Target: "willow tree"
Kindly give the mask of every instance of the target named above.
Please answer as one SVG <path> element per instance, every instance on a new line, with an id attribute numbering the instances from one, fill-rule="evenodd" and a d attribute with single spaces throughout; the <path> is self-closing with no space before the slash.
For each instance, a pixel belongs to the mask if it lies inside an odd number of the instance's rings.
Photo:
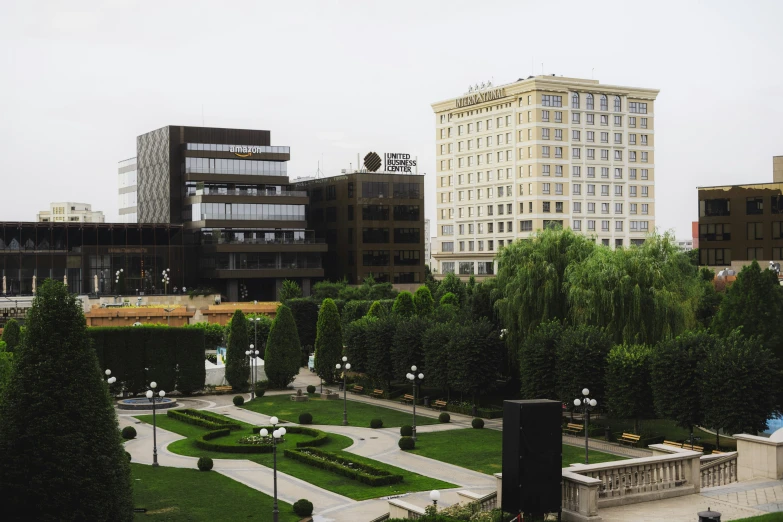
<path id="1" fill-rule="evenodd" d="M 662 340 L 671 338 L 695 325 L 695 311 L 700 295 L 701 288 L 696 269 L 674 244 L 669 233 L 662 236 L 649 236 L 643 245 L 622 249 L 598 248 L 582 262 L 571 264 L 566 272 L 568 301 L 571 320 L 576 324 L 587 324 L 605 328 L 616 343 L 643 344 L 653 345 Z"/>
<path id="2" fill-rule="evenodd" d="M 525 336 L 544 321 L 561 320 L 568 317 L 569 304 L 565 290 L 565 273 L 568 266 L 582 263 L 596 247 L 591 240 L 568 230 L 549 229 L 540 232 L 529 241 L 517 241 L 504 248 L 498 256 L 497 298 L 495 305 L 506 332 L 509 364 L 512 369 L 517 367 L 517 351 Z"/>

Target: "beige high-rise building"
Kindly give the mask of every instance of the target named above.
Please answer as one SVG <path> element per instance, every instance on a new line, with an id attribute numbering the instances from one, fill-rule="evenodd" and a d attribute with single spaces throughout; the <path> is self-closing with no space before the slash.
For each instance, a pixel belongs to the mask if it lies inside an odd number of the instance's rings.
<path id="1" fill-rule="evenodd" d="M 655 176 L 654 102 L 659 91 L 655 89 L 601 85 L 600 81 L 552 76 L 533 76 L 504 86 L 478 85 L 459 97 L 431 104 L 435 113 L 437 166 L 436 193 L 437 221 L 436 238 L 432 245 L 433 267 L 440 275 L 451 272 L 464 276 L 494 274 L 494 259 L 499 249 L 517 239 L 529 237 L 537 231 L 556 224 L 596 238 L 597 243 L 616 247 L 642 243 L 646 235 L 655 230 L 654 185 Z"/>
<path id="2" fill-rule="evenodd" d="M 49 210 L 40 211 L 37 215 L 36 221 L 41 222 L 105 222 L 105 218 L 102 211 L 93 211 L 90 204 L 69 202 L 55 202 L 50 204 Z"/>

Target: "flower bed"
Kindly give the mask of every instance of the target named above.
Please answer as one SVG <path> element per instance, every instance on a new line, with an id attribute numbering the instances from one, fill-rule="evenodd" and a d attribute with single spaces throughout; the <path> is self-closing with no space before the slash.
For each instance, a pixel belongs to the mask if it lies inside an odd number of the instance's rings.
<path id="1" fill-rule="evenodd" d="M 270 434 L 273 430 L 271 426 L 265 427 L 254 427 L 250 433 L 242 436 L 236 440 L 236 444 L 226 444 L 216 440 L 231 435 L 231 430 L 227 428 L 220 429 L 206 433 L 193 441 L 194 445 L 199 448 L 211 451 L 231 453 L 243 453 L 248 454 L 269 453 L 273 451 L 271 436 L 263 437 L 257 435 L 262 428 L 266 428 Z M 298 441 L 296 445 L 298 449 L 314 445 L 324 444 L 328 439 L 326 433 L 316 429 L 294 426 L 286 427 L 287 434 L 298 434 L 312 436 L 311 440 Z M 286 438 L 278 439 L 277 445 L 284 443 Z"/>
<path id="2" fill-rule="evenodd" d="M 322 431 L 316 429 L 299 426 L 286 427 L 287 433 L 308 435 L 314 437 L 312 440 L 301 441 L 297 442 L 297 448 L 312 447 L 320 446 L 328 442 L 328 434 Z M 271 426 L 267 426 L 265 427 L 254 427 L 252 432 L 257 433 L 263 428 L 267 429 L 270 433 L 275 429 Z"/>
<path id="3" fill-rule="evenodd" d="M 403 482 L 403 476 L 390 473 L 385 470 L 369 465 L 352 461 L 335 453 L 328 452 L 313 448 L 284 450 L 285 456 L 318 468 L 327 470 L 371 486 L 383 486 Z"/>
<path id="4" fill-rule="evenodd" d="M 237 430 L 241 429 L 241 426 L 219 415 L 198 410 L 190 409 L 182 410 L 168 410 L 167 415 L 171 418 L 186 423 L 214 430 L 222 429 Z"/>
<path id="5" fill-rule="evenodd" d="M 201 449 L 212 451 L 230 453 L 240 453 L 249 454 L 268 453 L 272 452 L 273 448 L 272 444 L 260 445 L 249 444 L 237 445 L 220 444 L 219 442 L 213 442 L 213 440 L 228 436 L 232 433 L 229 429 L 222 429 L 206 433 L 193 441 L 195 446 Z"/>

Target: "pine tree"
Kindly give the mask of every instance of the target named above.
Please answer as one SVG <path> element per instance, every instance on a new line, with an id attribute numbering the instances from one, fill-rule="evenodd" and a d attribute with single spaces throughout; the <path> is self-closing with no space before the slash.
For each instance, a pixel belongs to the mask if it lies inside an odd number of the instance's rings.
<path id="1" fill-rule="evenodd" d="M 414 295 L 414 303 L 416 310 L 416 314 L 423 317 L 429 317 L 432 313 L 434 309 L 434 300 L 429 288 L 426 286 L 421 286 L 416 291 Z"/>
<path id="2" fill-rule="evenodd" d="M 292 382 L 300 369 L 301 349 L 295 321 L 291 309 L 284 305 L 279 305 L 267 340 L 264 361 L 264 368 L 271 387 L 282 389 Z"/>
<path id="3" fill-rule="evenodd" d="M 39 287 L 27 320 L 27 331 L 21 347 L 17 350 L 12 374 L 0 401 L 0 496 L 4 503 L 4 521 L 50 520 L 67 521 L 100 520 L 132 521 L 133 502 L 129 464 L 126 457 L 117 425 L 117 417 L 94 350 L 89 341 L 81 305 L 61 282 L 47 280 Z"/>
<path id="4" fill-rule="evenodd" d="M 342 355 L 342 331 L 339 313 L 333 299 L 326 299 L 322 302 L 318 318 L 315 348 L 315 372 L 327 383 L 333 383 L 337 372 L 336 365 L 340 362 Z"/>
<path id="5" fill-rule="evenodd" d="M 392 312 L 402 318 L 412 317 L 416 312 L 413 296 L 409 291 L 402 291 L 396 298 L 392 308 Z"/>
<path id="6" fill-rule="evenodd" d="M 249 370 L 250 370 L 248 358 L 245 352 L 249 349 L 250 341 L 248 335 L 248 328 L 247 320 L 244 314 L 241 310 L 236 310 L 231 319 L 228 336 L 225 373 L 226 379 L 235 391 L 244 391 L 248 389 Z"/>
<path id="7" fill-rule="evenodd" d="M 21 333 L 20 325 L 16 320 L 12 318 L 6 324 L 4 328 L 2 340 L 6 342 L 6 349 L 9 353 L 14 351 L 20 343 Z"/>

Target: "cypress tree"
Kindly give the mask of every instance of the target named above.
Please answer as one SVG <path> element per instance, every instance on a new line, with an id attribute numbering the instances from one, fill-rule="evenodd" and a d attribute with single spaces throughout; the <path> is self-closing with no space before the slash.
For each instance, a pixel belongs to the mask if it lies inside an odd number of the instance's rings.
<path id="1" fill-rule="evenodd" d="M 393 313 L 401 317 L 405 318 L 413 316 L 416 312 L 413 296 L 409 291 L 402 291 L 396 298 L 393 305 L 392 310 Z"/>
<path id="2" fill-rule="evenodd" d="M 280 305 L 278 309 L 270 330 L 266 345 L 264 361 L 264 368 L 271 387 L 281 389 L 286 388 L 288 384 L 292 382 L 299 371 L 301 354 L 301 348 L 296 325 L 291 309 L 284 305 Z"/>
<path id="3" fill-rule="evenodd" d="M 28 316 L 27 331 L 21 347 L 16 351 L 13 371 L 0 402 L 0 494 L 4 502 L 4 520 L 50 520 L 67 521 L 100 520 L 132 521 L 133 504 L 129 464 L 124 451 L 111 398 L 99 367 L 95 350 L 91 347 L 81 306 L 61 282 L 47 280 L 39 288 Z"/>
<path id="4" fill-rule="evenodd" d="M 383 318 L 387 316 L 387 312 L 383 305 L 377 300 L 372 303 L 366 315 L 368 317 L 379 318 Z"/>
<path id="5" fill-rule="evenodd" d="M 248 326 L 246 317 L 241 310 L 236 310 L 232 317 L 229 327 L 226 357 L 226 366 L 225 373 L 226 379 L 233 389 L 239 391 L 243 391 L 248 388 L 249 368 L 249 362 L 245 353 L 249 348 Z"/>
<path id="6" fill-rule="evenodd" d="M 342 331 L 339 314 L 333 299 L 325 299 L 319 311 L 315 349 L 315 371 L 327 384 L 335 381 L 336 370 L 335 365 L 340 362 L 342 354 Z"/>
<path id="7" fill-rule="evenodd" d="M 2 340 L 6 342 L 6 350 L 9 352 L 13 352 L 19 344 L 20 342 L 21 333 L 19 323 L 14 319 L 10 319 L 6 324 L 4 328 Z"/>
<path id="8" fill-rule="evenodd" d="M 421 286 L 416 291 L 414 295 L 414 303 L 417 315 L 424 317 L 427 317 L 431 315 L 434 309 L 434 301 L 430 289 L 426 286 Z"/>

